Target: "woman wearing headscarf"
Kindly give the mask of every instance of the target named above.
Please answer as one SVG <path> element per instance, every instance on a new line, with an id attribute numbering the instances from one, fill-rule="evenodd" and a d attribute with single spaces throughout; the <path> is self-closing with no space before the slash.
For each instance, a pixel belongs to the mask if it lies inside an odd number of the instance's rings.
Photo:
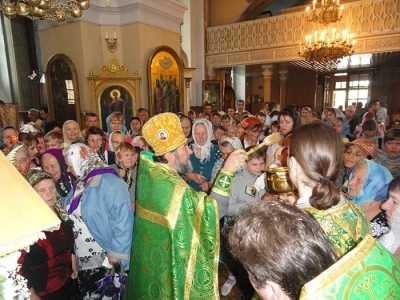
<path id="1" fill-rule="evenodd" d="M 370 160 L 363 159 L 353 169 L 350 175 L 348 195 L 352 201 L 360 206 L 364 210 L 367 217 L 370 222 L 373 237 L 378 238 L 382 235 L 388 232 L 389 229 L 385 215 L 381 208 L 381 204 L 387 199 L 388 193 L 388 187 L 393 177 L 389 171 L 385 167 Z"/>
<path id="2" fill-rule="evenodd" d="M 10 150 L 10 148 L 14 142 L 18 140 L 18 130 L 11 125 L 7 125 L 0 129 L 0 150 L 2 150 L 5 156 L 6 155 L 7 155 Z"/>
<path id="3" fill-rule="evenodd" d="M 43 200 L 54 212 L 61 220 L 60 229 L 49 232 L 44 232 L 46 238 L 38 241 L 29 247 L 29 251 L 22 250 L 18 263 L 21 265 L 20 274 L 27 279 L 31 294 L 30 299 L 52 300 L 56 299 L 63 300 L 69 300 L 69 293 L 70 277 L 76 278 L 77 274 L 72 266 L 72 251 L 74 243 L 74 238 L 69 218 L 66 214 L 62 201 L 56 194 L 55 182 L 51 175 L 45 172 L 35 169 L 29 171 L 26 177 L 27 181 L 40 196 Z"/>
<path id="4" fill-rule="evenodd" d="M 190 155 L 190 160 L 193 167 L 193 172 L 185 175 L 185 179 L 191 187 L 197 191 L 203 191 L 207 193 L 210 189 L 212 184 L 211 179 L 211 175 L 213 167 L 218 159 L 222 156 L 217 146 L 210 142 L 214 139 L 211 122 L 206 119 L 196 119 L 192 127 L 193 139 L 193 143 L 189 145 L 190 149 L 194 152 Z"/>
<path id="5" fill-rule="evenodd" d="M 105 150 L 106 142 L 106 136 L 104 132 L 99 128 L 94 126 L 90 127 L 86 130 L 85 140 L 85 142 L 91 149 L 91 150 L 96 152 L 103 161 L 107 164 L 108 162 L 108 157 L 107 150 Z"/>
<path id="6" fill-rule="evenodd" d="M 20 142 L 16 142 L 10 146 L 9 151 L 6 157 L 13 165 L 23 177 L 25 177 L 30 168 L 30 160 L 29 151 L 27 147 Z"/>
<path id="7" fill-rule="evenodd" d="M 73 178 L 71 174 L 67 171 L 67 167 L 61 149 L 52 148 L 45 151 L 40 157 L 40 164 L 43 170 L 51 175 L 55 181 L 55 185 L 57 190 L 57 195 L 63 198 L 67 196 L 72 187 Z"/>
<path id="8" fill-rule="evenodd" d="M 126 271 L 129 266 L 130 250 L 132 237 L 133 221 L 133 214 L 127 184 L 121 180 L 115 170 L 106 165 L 96 153 L 91 153 L 86 145 L 78 143 L 64 149 L 64 155 L 68 169 L 77 179 L 71 191 L 64 201 L 70 218 L 74 223 L 73 229 L 75 238 L 75 252 L 77 260 L 79 284 L 81 295 L 86 299 L 97 299 L 101 297 L 100 291 L 95 283 L 111 273 L 111 265 L 120 263 Z M 83 159 L 80 154 L 82 146 L 86 148 L 87 155 Z"/>

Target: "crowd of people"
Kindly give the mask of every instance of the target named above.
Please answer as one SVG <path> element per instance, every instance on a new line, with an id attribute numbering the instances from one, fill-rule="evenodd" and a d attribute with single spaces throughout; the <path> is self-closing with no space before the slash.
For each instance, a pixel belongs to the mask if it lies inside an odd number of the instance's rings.
<path id="1" fill-rule="evenodd" d="M 222 112 L 205 103 L 202 111 L 182 113 L 163 113 L 150 117 L 148 109 L 140 108 L 131 120 L 125 120 L 121 112 L 113 112 L 106 119 L 107 128 L 101 128 L 98 116 L 93 113 L 86 114 L 84 130 L 72 119 L 61 124 L 48 120 L 47 108 L 29 110 L 30 123 L 17 128 L 6 124 L 0 130 L 0 148 L 7 158 L 62 221 L 59 230 L 46 233 L 46 238 L 33 245 L 30 252 L 21 251 L 19 272 L 27 279 L 32 299 L 70 299 L 72 281 L 77 281 L 81 299 L 102 299 L 104 294 L 96 283 L 111 274 L 112 266 L 119 265 L 128 273 L 125 291 L 125 299 L 218 299 L 220 295 L 228 296 L 236 284 L 242 300 L 258 297 L 265 299 L 322 299 L 334 290 L 334 299 L 352 299 L 351 294 L 363 299 L 396 299 L 400 292 L 400 128 L 391 128 L 387 120 L 387 112 L 378 100 L 371 100 L 366 111 L 356 104 L 342 109 L 327 108 L 320 114 L 309 107 L 298 110 L 270 102 L 254 115 L 245 109 L 245 101 L 237 100 L 237 108 Z M 276 167 L 286 168 L 295 190 L 290 194 L 279 195 L 267 188 L 264 171 Z M 218 285 L 219 263 L 228 270 L 228 277 L 219 291 Z M 271 134 L 280 135 L 280 141 L 267 147 L 256 147 Z M 370 275 L 380 279 L 373 285 L 366 284 Z M 359 272 L 368 265 L 368 271 Z"/>

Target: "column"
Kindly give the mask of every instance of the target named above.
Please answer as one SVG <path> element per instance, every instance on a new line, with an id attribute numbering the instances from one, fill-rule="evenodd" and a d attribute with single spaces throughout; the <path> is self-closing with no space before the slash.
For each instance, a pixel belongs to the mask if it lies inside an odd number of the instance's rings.
<path id="1" fill-rule="evenodd" d="M 266 65 L 262 65 L 262 67 L 263 71 L 262 71 L 264 82 L 264 103 L 266 102 L 270 102 L 271 100 L 271 93 L 272 91 L 271 86 L 273 73 L 274 65 L 270 64 Z"/>
<path id="2" fill-rule="evenodd" d="M 190 109 L 190 84 L 192 80 L 193 77 L 193 73 L 196 68 L 183 68 L 184 78 L 184 84 L 185 82 L 184 90 L 183 109 L 183 111 L 182 109 L 182 105 L 180 108 L 185 114 L 187 114 Z"/>
<path id="3" fill-rule="evenodd" d="M 280 104 L 281 108 L 284 108 L 286 105 L 286 91 L 288 74 L 288 70 L 282 69 L 283 70 L 279 70 L 280 78 Z"/>

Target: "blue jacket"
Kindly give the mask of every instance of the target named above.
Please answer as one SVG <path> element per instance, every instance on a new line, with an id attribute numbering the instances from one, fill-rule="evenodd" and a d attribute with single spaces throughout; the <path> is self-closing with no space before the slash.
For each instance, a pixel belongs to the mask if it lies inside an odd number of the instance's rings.
<path id="1" fill-rule="evenodd" d="M 93 177 L 92 181 L 86 186 L 83 192 L 81 202 L 81 216 L 93 237 L 96 241 L 107 253 L 116 258 L 119 258 L 125 270 L 129 269 L 129 261 L 132 239 L 134 217 L 129 194 L 127 184 L 117 176 L 112 174 L 104 174 Z M 69 204 L 73 197 L 74 190 L 72 189 L 65 199 L 65 207 Z M 100 181 L 94 180 L 99 177 Z"/>

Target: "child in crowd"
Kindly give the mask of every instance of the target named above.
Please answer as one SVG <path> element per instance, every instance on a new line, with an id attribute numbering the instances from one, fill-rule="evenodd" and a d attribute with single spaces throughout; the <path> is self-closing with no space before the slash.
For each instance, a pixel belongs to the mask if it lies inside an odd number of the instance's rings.
<path id="1" fill-rule="evenodd" d="M 132 117 L 130 124 L 130 128 L 129 133 L 132 137 L 133 138 L 142 134 L 141 131 L 143 124 L 142 120 L 138 117 Z"/>
<path id="2" fill-rule="evenodd" d="M 47 150 L 53 148 L 62 149 L 63 147 L 64 141 L 62 133 L 61 133 L 57 131 L 50 131 L 44 136 L 45 150 Z"/>
<path id="3" fill-rule="evenodd" d="M 237 217 L 242 210 L 260 201 L 265 192 L 265 188 L 258 191 L 252 188 L 255 181 L 264 171 L 265 167 L 265 151 L 261 149 L 250 154 L 245 165 L 245 170 L 233 178 L 232 188 L 229 199 L 229 208 L 225 218 L 225 223 L 222 231 L 221 250 L 221 255 L 224 257 L 226 266 L 231 273 L 227 280 L 221 289 L 221 294 L 225 296 L 230 293 L 231 290 L 237 281 L 240 292 L 240 299 L 251 299 L 254 293 L 254 289 L 250 283 L 249 278 L 245 269 L 239 262 L 234 260 L 227 249 L 226 238 Z M 253 147 L 248 147 L 245 151 L 249 151 Z"/>
<path id="4" fill-rule="evenodd" d="M 115 159 L 117 163 L 110 166 L 117 171 L 120 178 L 126 182 L 128 186 L 128 190 L 130 198 L 132 205 L 133 211 L 135 211 L 135 197 L 137 170 L 137 166 L 140 149 L 126 142 L 124 142 L 116 148 L 116 153 Z"/>
<path id="5" fill-rule="evenodd" d="M 343 143 L 347 143 L 350 141 L 348 137 L 347 136 L 347 132 L 350 133 L 349 130 L 349 128 L 345 128 L 344 125 L 344 120 L 341 118 L 337 118 L 334 122 L 333 126 L 335 131 L 341 138 Z"/>
<path id="6" fill-rule="evenodd" d="M 38 160 L 38 156 L 37 158 L 38 152 L 37 147 L 38 141 L 35 136 L 29 133 L 20 133 L 18 137 L 18 140 L 23 143 L 28 150 L 29 151 L 30 163 L 30 168 L 35 168 L 40 166 Z"/>
<path id="7" fill-rule="evenodd" d="M 400 176 L 400 128 L 392 128 L 386 131 L 383 142 L 383 149 L 378 151 L 376 162 L 386 167 L 391 173 L 395 177 Z"/>
<path id="8" fill-rule="evenodd" d="M 235 125 L 230 125 L 228 128 L 227 132 L 228 132 L 231 137 L 236 137 L 237 131 L 237 126 Z"/>
<path id="9" fill-rule="evenodd" d="M 366 120 L 362 125 L 362 135 L 361 137 L 369 139 L 375 142 L 377 146 L 378 149 L 380 149 L 379 136 L 378 138 L 377 129 L 377 124 L 375 120 Z"/>

